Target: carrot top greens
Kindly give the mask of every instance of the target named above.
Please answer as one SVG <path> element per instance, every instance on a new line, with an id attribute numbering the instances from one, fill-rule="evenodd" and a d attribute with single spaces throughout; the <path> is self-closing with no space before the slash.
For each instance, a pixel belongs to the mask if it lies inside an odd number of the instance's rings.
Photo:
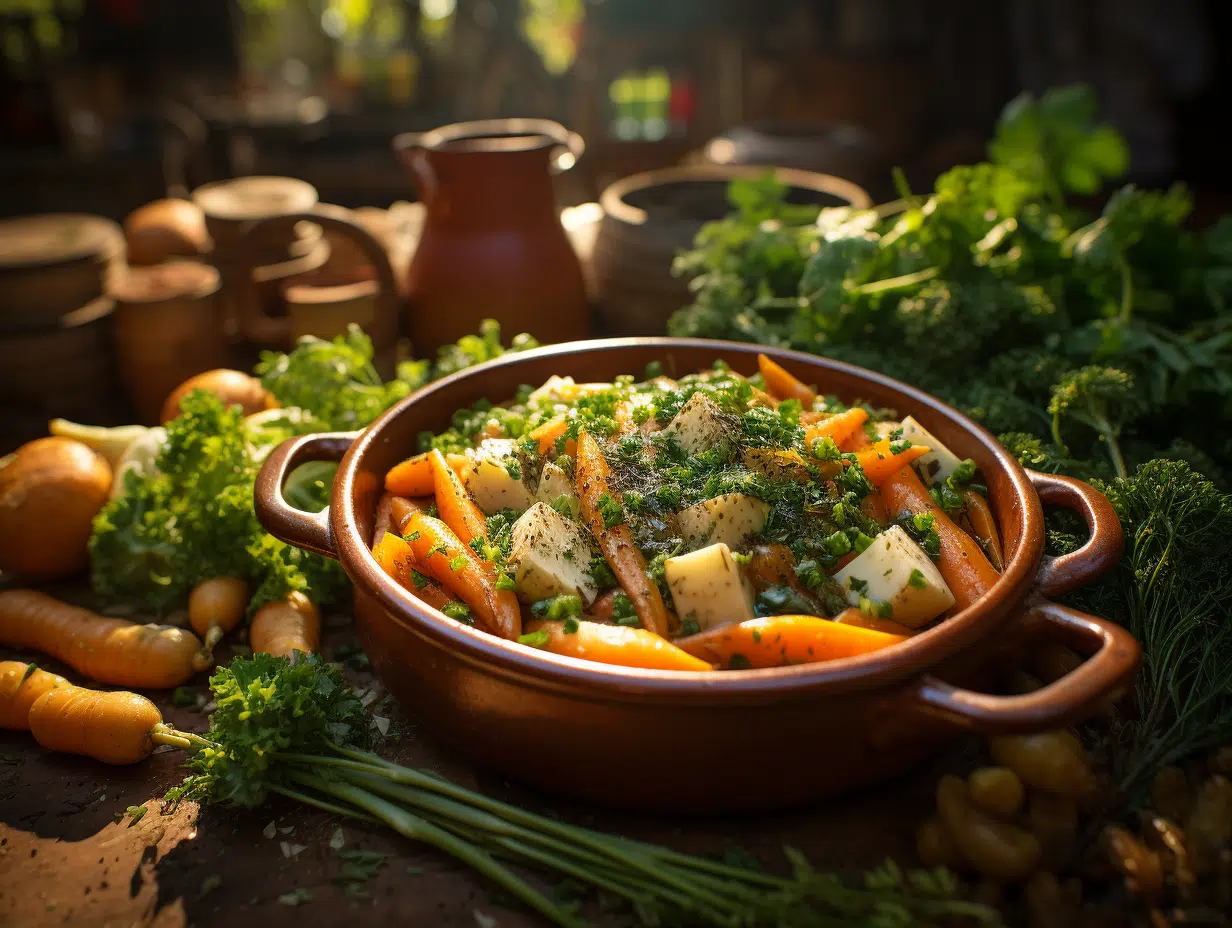
<path id="1" fill-rule="evenodd" d="M 588 924 L 576 903 L 559 903 L 522 874 L 524 867 L 545 876 L 577 882 L 631 907 L 646 924 L 721 925 L 744 928 L 807 928 L 828 923 L 865 928 L 890 925 L 1001 924 L 995 909 L 955 898 L 957 886 L 945 870 L 904 872 L 889 863 L 854 884 L 814 870 L 798 852 L 784 848 L 792 870 L 789 877 L 770 876 L 755 865 L 725 863 L 574 826 L 491 799 L 429 772 L 396 765 L 365 749 L 373 721 L 335 666 L 314 655 L 298 655 L 295 662 L 258 654 L 218 670 L 209 681 L 216 705 L 207 735 L 186 745 L 191 776 L 165 796 L 169 805 L 185 800 L 253 808 L 272 794 L 371 823 L 382 824 L 407 837 L 428 843 L 464 862 L 553 923 L 571 928 Z"/>

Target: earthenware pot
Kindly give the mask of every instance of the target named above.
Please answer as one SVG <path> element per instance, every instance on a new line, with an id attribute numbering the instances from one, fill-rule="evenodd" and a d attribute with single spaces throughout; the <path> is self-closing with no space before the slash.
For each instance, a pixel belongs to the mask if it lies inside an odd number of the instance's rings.
<path id="1" fill-rule="evenodd" d="M 498 317 L 509 333 L 532 331 L 546 343 L 582 337 L 588 333 L 589 304 L 579 260 L 562 226 L 552 184 L 552 174 L 570 167 L 582 153 L 582 138 L 551 121 L 536 119 L 500 119 L 450 125 L 422 134 L 402 134 L 393 145 L 413 177 L 426 209 L 422 232 L 408 272 L 409 332 L 416 355 L 429 356 L 439 347 L 477 330 L 483 318 Z"/>
<path id="2" fill-rule="evenodd" d="M 1029 731 L 1072 723 L 1129 686 L 1139 658 L 1138 644 L 1116 624 L 1052 602 L 1047 599 L 1089 582 L 1115 564 L 1123 550 L 1119 522 L 1108 500 L 1084 482 L 1024 470 L 988 432 L 937 399 L 877 373 L 800 353 L 713 340 L 638 338 L 562 344 L 503 358 L 444 378 L 402 401 L 360 434 L 328 434 L 296 438 L 275 449 L 257 480 L 257 514 L 271 533 L 297 546 L 339 558 L 353 582 L 357 631 L 378 675 L 424 727 L 478 761 L 553 791 L 629 807 L 711 811 L 782 806 L 875 783 L 900 773 L 962 729 L 988 734 Z M 668 375 L 684 375 L 724 359 L 739 373 L 755 373 L 757 351 L 765 351 L 798 376 L 832 394 L 911 414 L 958 455 L 973 458 L 986 476 L 992 508 L 1000 526 L 1008 561 L 999 582 L 972 606 L 907 641 L 876 653 L 819 664 L 706 674 L 627 669 L 557 656 L 488 635 L 426 607 L 383 572 L 368 550 L 385 471 L 415 451 L 418 432 L 447 428 L 452 412 L 486 397 L 499 402 L 555 373 L 596 382 L 661 362 Z M 1058 638 L 1090 657 L 1073 672 L 1030 694 L 1005 696 L 983 693 L 999 651 L 1020 649 L 1035 636 Z M 308 460 L 341 460 L 329 509 L 317 515 L 293 510 L 281 497 L 280 486 L 291 469 Z M 1042 502 L 1079 511 L 1091 529 L 1090 540 L 1074 554 L 1045 557 Z"/>
<path id="3" fill-rule="evenodd" d="M 700 165 L 663 168 L 628 176 L 607 187 L 599 198 L 603 213 L 590 259 L 603 335 L 662 334 L 672 313 L 692 302 L 688 278 L 672 274 L 672 265 L 679 251 L 691 248 L 698 233 L 706 223 L 723 218 L 730 211 L 727 189 L 732 180 L 757 180 L 766 174 L 767 168 L 751 166 Z M 808 171 L 783 168 L 774 170 L 778 180 L 788 187 L 787 202 L 825 207 L 846 206 L 867 210 L 873 201 L 861 187 L 839 177 Z"/>

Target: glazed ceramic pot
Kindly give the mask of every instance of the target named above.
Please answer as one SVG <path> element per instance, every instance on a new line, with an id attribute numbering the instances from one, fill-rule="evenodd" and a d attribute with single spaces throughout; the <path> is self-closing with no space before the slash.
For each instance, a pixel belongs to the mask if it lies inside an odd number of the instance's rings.
<path id="1" fill-rule="evenodd" d="M 506 357 L 444 378 L 400 402 L 361 434 L 329 434 L 294 438 L 273 452 L 257 480 L 257 515 L 272 534 L 302 548 L 339 558 L 353 582 L 357 629 L 377 674 L 423 726 L 473 759 L 553 791 L 629 807 L 711 811 L 782 806 L 870 784 L 897 775 L 962 729 L 987 734 L 1029 731 L 1072 723 L 1129 686 L 1140 655 L 1135 640 L 1116 624 L 1051 602 L 1048 598 L 1087 583 L 1116 564 L 1123 547 L 1118 520 L 1107 499 L 1082 481 L 1025 471 L 989 433 L 940 401 L 880 374 L 806 354 L 727 342 L 664 338 L 637 338 L 564 344 Z M 740 373 L 755 373 L 757 351 L 765 351 L 800 378 L 848 401 L 862 400 L 912 415 L 957 454 L 973 458 L 986 476 L 991 506 L 999 524 L 1008 561 L 998 583 L 972 606 L 901 644 L 870 654 L 812 665 L 706 674 L 629 669 L 558 656 L 503 640 L 455 621 L 424 605 L 384 573 L 368 550 L 385 471 L 414 452 L 419 431 L 445 429 L 454 410 L 486 397 L 497 403 L 513 396 L 519 384 L 539 384 L 555 373 L 594 382 L 641 371 L 654 360 L 674 377 L 706 368 L 721 357 Z M 982 692 L 1001 653 L 1018 651 L 1036 637 L 1058 638 L 1089 657 L 1073 672 L 1028 695 L 1002 696 Z M 316 515 L 293 510 L 281 497 L 280 487 L 290 470 L 308 460 L 341 460 L 328 510 Z M 1081 512 L 1092 532 L 1086 546 L 1062 558 L 1045 557 L 1042 501 Z"/>
<path id="2" fill-rule="evenodd" d="M 570 167 L 582 153 L 582 138 L 554 122 L 537 119 L 502 119 L 456 124 L 421 134 L 402 134 L 395 139 L 394 147 L 413 176 L 425 209 L 423 229 L 406 278 L 409 301 L 408 329 L 416 355 L 429 357 L 439 348 L 477 330 L 483 318 L 498 317 L 510 334 L 532 330 L 544 342 L 559 342 L 587 335 L 589 303 L 579 260 L 562 226 L 552 184 L 552 174 Z"/>

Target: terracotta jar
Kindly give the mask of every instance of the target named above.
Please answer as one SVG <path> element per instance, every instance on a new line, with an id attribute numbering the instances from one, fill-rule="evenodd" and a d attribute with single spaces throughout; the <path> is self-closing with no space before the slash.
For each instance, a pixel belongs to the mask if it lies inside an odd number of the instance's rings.
<path id="1" fill-rule="evenodd" d="M 421 134 L 402 134 L 395 139 L 393 146 L 413 175 L 426 211 L 422 234 L 408 273 L 409 331 L 416 354 L 425 355 L 476 330 L 484 317 L 498 318 L 509 332 L 530 331 L 543 343 L 573 340 L 587 333 L 589 306 L 580 263 L 562 226 L 553 193 L 552 173 L 571 167 L 582 151 L 582 139 L 552 121 L 533 119 L 505 119 L 456 124 Z"/>

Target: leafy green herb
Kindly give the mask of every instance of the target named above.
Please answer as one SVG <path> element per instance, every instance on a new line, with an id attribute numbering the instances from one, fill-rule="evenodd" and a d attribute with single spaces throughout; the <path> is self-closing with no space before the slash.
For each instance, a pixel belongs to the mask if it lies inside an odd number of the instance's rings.
<path id="1" fill-rule="evenodd" d="M 625 514 L 620 502 L 609 493 L 603 492 L 599 497 L 597 507 L 605 528 L 609 529 L 625 523 Z"/>
<path id="2" fill-rule="evenodd" d="M 546 629 L 539 629 L 534 632 L 523 634 L 518 637 L 518 642 L 525 645 L 538 648 L 546 647 L 550 640 L 550 635 Z"/>
<path id="3" fill-rule="evenodd" d="M 927 585 L 927 581 L 923 573 L 917 567 L 911 571 L 908 580 L 909 585 L 917 589 L 924 589 Z"/>
<path id="4" fill-rule="evenodd" d="M 554 621 L 561 621 L 581 615 L 583 610 L 582 599 L 578 595 L 564 594 L 547 599 L 536 601 L 531 608 L 533 614 Z"/>
<path id="5" fill-rule="evenodd" d="M 473 619 L 471 609 L 464 603 L 457 601 L 451 601 L 444 604 L 440 609 L 441 613 L 448 617 L 469 625 L 473 625 Z"/>

